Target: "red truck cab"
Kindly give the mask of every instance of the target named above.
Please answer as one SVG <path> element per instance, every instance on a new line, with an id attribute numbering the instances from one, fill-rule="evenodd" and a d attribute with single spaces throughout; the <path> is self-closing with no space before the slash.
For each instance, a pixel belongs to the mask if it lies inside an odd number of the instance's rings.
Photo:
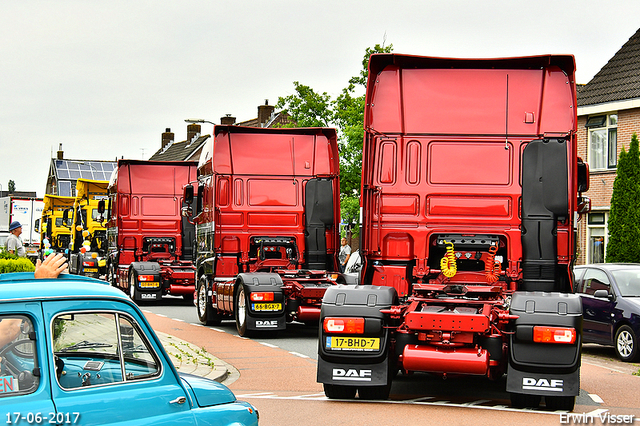
<path id="1" fill-rule="evenodd" d="M 586 165 L 577 157 L 575 69 L 573 57 L 556 55 L 497 59 L 452 59 L 380 53 L 371 56 L 367 86 L 362 178 L 362 286 L 330 288 L 323 299 L 321 341 L 319 347 L 318 378 L 330 398 L 354 397 L 357 391 L 361 398 L 387 398 L 396 371 L 480 375 L 496 379 L 507 373 L 507 387 L 515 406 L 537 406 L 544 395 L 547 408 L 571 409 L 579 390 L 581 307 L 579 298 L 572 294 L 577 218 L 589 201 L 580 195 L 588 188 Z"/>
<path id="2" fill-rule="evenodd" d="M 339 248 L 339 169 L 336 131 L 332 129 L 268 129 L 233 126 L 215 126 L 212 141 L 203 149 L 198 168 L 198 180 L 188 190 L 185 199 L 191 204 L 186 213 L 197 226 L 197 284 L 196 305 L 200 322 L 213 325 L 225 318 L 235 318 L 239 334 L 246 335 L 259 332 L 284 330 L 289 321 L 317 322 L 320 311 L 320 301 L 327 287 L 334 284 L 330 272 L 337 270 L 336 254 Z M 197 185 L 197 198 L 192 196 Z"/>
<path id="3" fill-rule="evenodd" d="M 107 225 L 108 254 L 107 258 L 107 280 L 128 293 L 134 301 L 155 301 L 167 294 L 181 296 L 191 300 L 195 289 L 195 269 L 193 259 L 195 229 L 181 214 L 183 203 L 182 195 L 183 187 L 196 177 L 197 162 L 173 162 L 126 160 L 119 160 L 108 187 L 110 216 Z"/>

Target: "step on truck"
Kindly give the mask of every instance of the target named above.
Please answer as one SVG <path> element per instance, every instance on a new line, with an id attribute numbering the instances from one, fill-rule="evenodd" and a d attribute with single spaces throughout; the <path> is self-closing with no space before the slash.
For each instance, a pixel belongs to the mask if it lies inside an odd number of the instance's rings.
<path id="1" fill-rule="evenodd" d="M 36 222 L 35 228 L 40 234 L 41 259 L 54 252 L 68 254 L 71 241 L 71 223 L 67 216 L 67 222 L 64 222 L 64 212 L 73 208 L 75 201 L 74 197 L 52 195 L 47 193 L 43 199 L 44 205 L 41 217 Z"/>
<path id="2" fill-rule="evenodd" d="M 135 301 L 159 301 L 163 295 L 179 296 L 192 301 L 195 288 L 195 269 L 193 259 L 194 226 L 181 216 L 183 187 L 196 178 L 197 162 L 171 162 L 131 160 L 120 159 L 109 183 L 109 200 L 106 209 L 109 213 L 107 227 L 108 252 L 107 257 L 107 281 L 126 292 Z"/>
<path id="3" fill-rule="evenodd" d="M 506 388 L 515 407 L 537 407 L 544 395 L 547 409 L 572 409 L 579 391 L 582 316 L 580 298 L 572 294 L 577 222 L 579 213 L 588 211 L 589 201 L 580 194 L 588 189 L 588 166 L 577 157 L 574 64 L 573 56 L 545 56 L 499 59 L 449 59 L 390 54 L 371 55 L 367 85 L 362 177 L 361 286 L 335 286 L 326 291 L 322 304 L 317 378 L 329 398 L 387 399 L 395 374 L 428 373 L 442 376 L 477 375 L 499 380 L 506 373 Z"/>
<path id="4" fill-rule="evenodd" d="M 265 331 L 272 334 L 285 329 L 288 322 L 318 323 L 321 301 L 326 289 L 335 284 L 336 276 L 330 271 L 337 271 L 337 251 L 339 247 L 339 169 L 336 130 L 323 128 L 268 129 L 234 126 L 215 126 L 213 139 L 203 148 L 198 168 L 198 181 L 185 188 L 185 200 L 189 205 L 184 214 L 196 224 L 197 239 L 196 250 L 197 284 L 195 302 L 199 321 L 209 325 L 219 324 L 223 319 L 235 319 L 238 332 L 242 337 Z"/>
<path id="5" fill-rule="evenodd" d="M 107 193 L 108 181 L 84 179 L 78 179 L 76 183 L 76 195 L 72 208 L 63 213 L 63 224 L 70 223 L 71 238 L 69 246 L 69 272 L 75 274 L 97 278 L 106 276 L 106 259 L 107 249 L 106 228 L 107 214 L 104 201 L 108 198 Z"/>

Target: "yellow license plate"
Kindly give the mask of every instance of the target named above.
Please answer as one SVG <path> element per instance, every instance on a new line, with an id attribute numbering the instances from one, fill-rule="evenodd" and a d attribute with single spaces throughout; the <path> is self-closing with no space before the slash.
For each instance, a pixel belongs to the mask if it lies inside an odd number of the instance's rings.
<path id="1" fill-rule="evenodd" d="M 90 272 L 97 273 L 98 271 L 98 269 L 96 268 L 86 268 L 85 266 L 84 271 L 85 272 Z"/>
<path id="2" fill-rule="evenodd" d="M 253 306 L 253 310 L 256 311 L 278 311 L 282 309 L 282 304 L 280 303 L 254 303 Z"/>
<path id="3" fill-rule="evenodd" d="M 158 288 L 159 286 L 159 282 L 140 282 L 140 287 L 143 288 Z"/>
<path id="4" fill-rule="evenodd" d="M 377 351 L 380 347 L 380 338 L 370 338 L 348 337 L 340 337 L 333 336 L 329 337 L 326 337 L 326 348 L 330 350 L 342 350 L 365 351 Z"/>

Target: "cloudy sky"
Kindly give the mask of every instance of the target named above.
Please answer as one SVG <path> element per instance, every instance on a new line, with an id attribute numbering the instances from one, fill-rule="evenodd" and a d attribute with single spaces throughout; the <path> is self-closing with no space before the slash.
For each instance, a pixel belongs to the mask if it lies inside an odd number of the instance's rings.
<path id="1" fill-rule="evenodd" d="M 160 146 L 162 131 L 171 127 L 177 141 L 186 139 L 186 118 L 199 118 L 218 123 L 221 117 L 231 113 L 239 122 L 257 117 L 257 105 L 292 93 L 294 80 L 335 96 L 346 85 L 349 78 L 359 73 L 365 48 L 380 43 L 392 44 L 396 53 L 452 57 L 494 57 L 542 54 L 574 54 L 577 61 L 577 83 L 587 83 L 640 27 L 640 0 L 620 0 L 616 2 L 556 0 L 365 0 L 308 1 L 302 0 L 108 0 L 3 0 L 0 11 L 0 184 L 5 191 L 9 180 L 15 180 L 17 190 L 32 191 L 43 197 L 50 160 L 62 143 L 66 159 L 109 160 L 120 158 L 148 159 Z M 203 124 L 203 133 L 211 133 L 211 125 Z"/>

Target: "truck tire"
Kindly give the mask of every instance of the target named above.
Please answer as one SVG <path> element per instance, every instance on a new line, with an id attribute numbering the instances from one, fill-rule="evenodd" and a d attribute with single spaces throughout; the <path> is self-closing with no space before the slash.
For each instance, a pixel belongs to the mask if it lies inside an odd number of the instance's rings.
<path id="1" fill-rule="evenodd" d="M 238 334 L 242 337 L 250 337 L 251 333 L 251 330 L 248 330 L 247 326 L 248 318 L 248 311 L 249 307 L 248 305 L 247 296 L 244 287 L 241 282 L 237 287 L 235 294 L 234 303 L 234 315 L 236 323 Z"/>
<path id="2" fill-rule="evenodd" d="M 557 396 L 553 397 L 549 396 L 545 396 L 545 401 L 546 409 L 550 411 L 556 411 L 560 410 L 565 411 L 573 411 L 575 404 L 575 396 Z"/>
<path id="3" fill-rule="evenodd" d="M 196 290 L 196 304 L 197 314 L 200 322 L 205 325 L 220 325 L 221 321 L 221 317 L 217 311 L 214 312 L 214 309 L 211 304 L 208 294 L 208 284 L 206 276 L 201 276 L 198 282 Z"/>
<path id="4" fill-rule="evenodd" d="M 111 286 L 117 287 L 117 284 L 115 272 L 115 268 L 113 265 L 113 263 L 109 263 L 107 268 L 107 272 L 106 281 L 109 282 Z"/>
<path id="5" fill-rule="evenodd" d="M 138 291 L 136 290 L 137 274 L 137 273 L 134 268 L 129 271 L 129 286 L 128 290 L 130 298 L 135 302 L 138 295 Z"/>
<path id="6" fill-rule="evenodd" d="M 516 393 L 511 393 L 510 396 L 511 401 L 511 405 L 515 408 L 536 408 L 540 405 L 541 399 L 541 395 L 535 395 Z"/>
<path id="7" fill-rule="evenodd" d="M 627 362 L 632 362 L 637 360 L 639 351 L 638 350 L 638 344 L 637 339 L 632 329 L 628 325 L 623 325 L 616 331 L 614 345 L 616 354 L 620 360 Z"/>
<path id="8" fill-rule="evenodd" d="M 323 384 L 324 390 L 325 395 L 330 399 L 354 399 L 355 397 L 357 388 L 351 386 L 337 385 L 327 384 Z"/>

